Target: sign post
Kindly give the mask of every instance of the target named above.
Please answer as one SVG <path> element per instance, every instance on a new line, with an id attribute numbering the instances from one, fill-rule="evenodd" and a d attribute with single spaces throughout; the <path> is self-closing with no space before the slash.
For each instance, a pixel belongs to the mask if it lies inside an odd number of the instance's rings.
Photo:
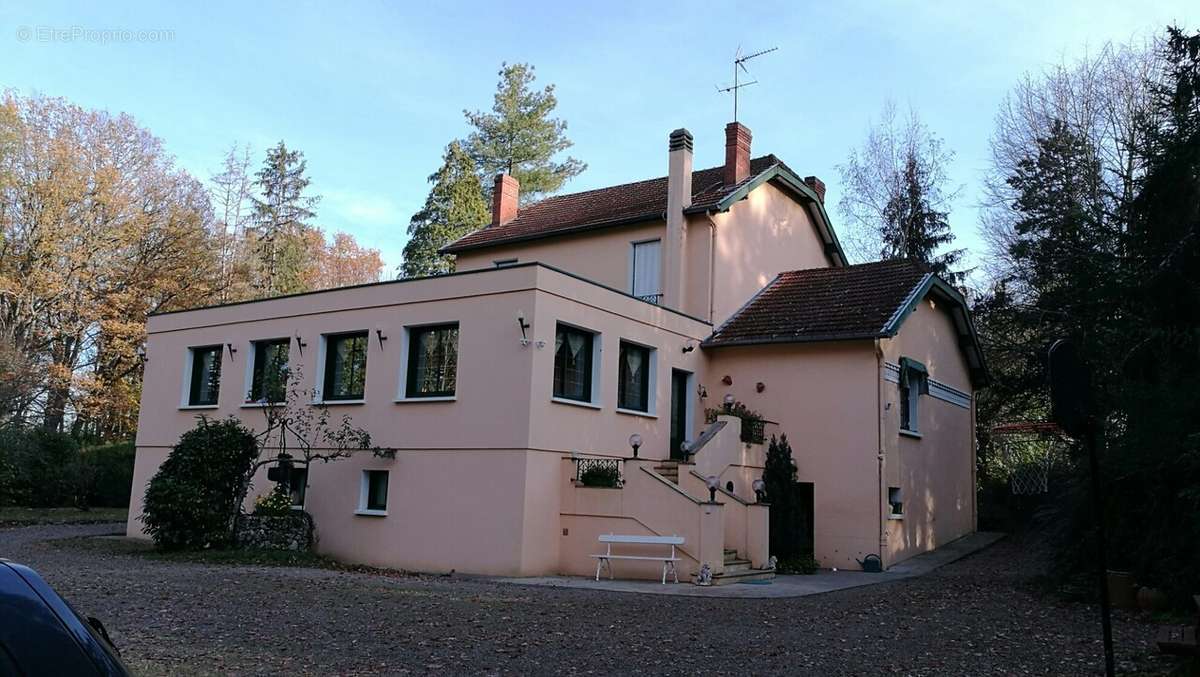
<path id="1" fill-rule="evenodd" d="M 1068 339 L 1059 339 L 1049 349 L 1049 370 L 1052 419 L 1069 435 L 1084 442 L 1089 459 L 1092 490 L 1093 512 L 1097 536 L 1098 550 L 1097 562 L 1106 670 L 1107 677 L 1115 676 L 1115 666 L 1112 637 L 1110 600 L 1108 591 L 1104 510 L 1104 502 L 1102 497 L 1097 444 L 1098 440 L 1097 422 L 1094 416 L 1089 372 L 1078 356 L 1074 346 Z"/>

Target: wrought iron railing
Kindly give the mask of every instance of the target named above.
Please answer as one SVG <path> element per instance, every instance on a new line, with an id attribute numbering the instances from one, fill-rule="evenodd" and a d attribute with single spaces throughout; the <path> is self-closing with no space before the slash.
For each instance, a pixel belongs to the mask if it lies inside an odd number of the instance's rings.
<path id="1" fill-rule="evenodd" d="M 623 485 L 623 478 L 621 472 L 621 460 L 614 458 L 575 458 L 576 471 L 574 481 L 584 486 L 597 487 L 618 488 Z"/>
<path id="2" fill-rule="evenodd" d="M 655 294 L 637 295 L 636 298 L 657 305 L 661 305 L 663 297 L 663 293 L 657 293 Z"/>

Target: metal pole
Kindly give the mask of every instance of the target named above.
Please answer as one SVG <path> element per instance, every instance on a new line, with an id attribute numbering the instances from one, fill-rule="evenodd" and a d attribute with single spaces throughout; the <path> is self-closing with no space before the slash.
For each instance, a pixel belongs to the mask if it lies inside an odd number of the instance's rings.
<path id="1" fill-rule="evenodd" d="M 1111 610 L 1107 579 L 1106 544 L 1105 532 L 1104 503 L 1102 498 L 1097 445 L 1097 425 L 1095 421 L 1088 421 L 1086 440 L 1088 448 L 1092 486 L 1093 508 L 1098 541 L 1098 561 L 1103 637 L 1107 677 L 1115 677 L 1115 665 L 1113 647 L 1111 621 Z"/>

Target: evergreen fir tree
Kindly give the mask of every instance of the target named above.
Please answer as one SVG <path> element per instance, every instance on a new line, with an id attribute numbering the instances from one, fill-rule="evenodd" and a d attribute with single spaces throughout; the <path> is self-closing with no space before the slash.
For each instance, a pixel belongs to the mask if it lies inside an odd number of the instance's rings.
<path id="1" fill-rule="evenodd" d="M 307 288 L 306 271 L 310 263 L 308 235 L 312 228 L 307 222 L 315 216 L 314 208 L 320 197 L 305 195 L 310 180 L 306 175 L 306 164 L 302 152 L 288 149 L 282 140 L 278 145 L 268 150 L 263 166 L 256 174 L 256 183 L 262 196 L 253 198 L 254 222 L 252 232 L 259 271 L 257 286 L 268 295 L 302 292 Z"/>
<path id="2" fill-rule="evenodd" d="M 959 262 L 965 251 L 961 249 L 948 251 L 940 255 L 934 253 L 941 247 L 955 240 L 948 221 L 948 212 L 935 208 L 930 199 L 930 193 L 937 189 L 931 184 L 929 167 L 913 152 L 906 157 L 900 179 L 901 189 L 892 196 L 884 207 L 881 233 L 883 244 L 882 259 L 903 258 L 923 262 L 934 272 L 951 281 L 960 282 L 963 274 L 952 270 Z"/>
<path id="3" fill-rule="evenodd" d="M 447 147 L 441 167 L 428 178 L 433 185 L 422 209 L 412 216 L 408 229 L 409 239 L 403 250 L 404 260 L 400 268 L 400 277 L 414 277 L 452 272 L 454 268 L 453 256 L 440 254 L 438 249 L 487 224 L 490 218 L 490 211 L 485 200 L 474 162 L 459 141 L 454 141 Z"/>
<path id="4" fill-rule="evenodd" d="M 571 156 L 560 162 L 554 160 L 555 156 L 574 145 L 565 135 L 567 124 L 560 119 L 550 117 L 557 104 L 552 84 L 539 91 L 531 89 L 535 78 L 533 66 L 526 64 L 502 64 L 498 86 L 491 113 L 463 111 L 469 124 L 475 129 L 466 140 L 466 150 L 474 160 L 482 176 L 489 177 L 501 172 L 510 174 L 521 183 L 521 204 L 528 204 L 558 190 L 568 180 L 586 170 L 586 165 Z M 484 192 L 490 196 L 491 183 L 484 180 Z"/>
<path id="5" fill-rule="evenodd" d="M 791 559 L 806 553 L 801 552 L 803 540 L 803 518 L 797 479 L 797 470 L 786 435 L 778 437 L 772 436 L 768 447 L 763 476 L 767 501 L 770 505 L 769 528 L 769 553 L 781 560 Z"/>

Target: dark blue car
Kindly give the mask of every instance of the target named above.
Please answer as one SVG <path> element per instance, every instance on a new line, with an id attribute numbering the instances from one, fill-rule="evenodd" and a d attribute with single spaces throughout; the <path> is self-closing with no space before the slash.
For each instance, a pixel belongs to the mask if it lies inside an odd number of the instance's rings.
<path id="1" fill-rule="evenodd" d="M 0 559 L 0 676 L 76 675 L 81 676 L 125 676 L 129 675 L 100 620 L 80 615 L 35 572 L 26 566 Z"/>

